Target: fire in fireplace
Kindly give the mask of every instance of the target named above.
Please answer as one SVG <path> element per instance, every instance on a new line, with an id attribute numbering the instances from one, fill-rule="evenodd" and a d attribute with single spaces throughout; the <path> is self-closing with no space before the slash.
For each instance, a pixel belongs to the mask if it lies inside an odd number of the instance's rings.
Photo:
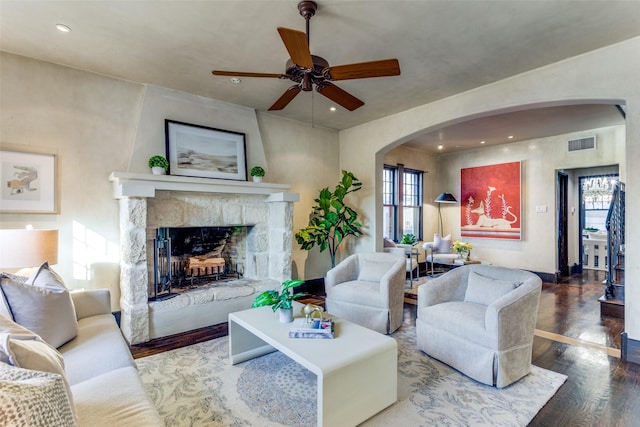
<path id="1" fill-rule="evenodd" d="M 242 274 L 246 255 L 246 246 L 247 226 L 226 226 L 222 227 L 164 227 L 156 229 L 156 236 L 154 240 L 154 293 L 149 300 L 160 300 L 170 298 L 186 290 L 209 285 L 222 280 L 240 278 Z"/>

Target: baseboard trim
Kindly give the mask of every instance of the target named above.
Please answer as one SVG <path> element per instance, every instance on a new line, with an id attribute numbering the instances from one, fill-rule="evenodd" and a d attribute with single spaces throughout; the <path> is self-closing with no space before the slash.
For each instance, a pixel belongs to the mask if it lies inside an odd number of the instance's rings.
<path id="1" fill-rule="evenodd" d="M 630 339 L 625 331 L 621 336 L 621 355 L 623 361 L 632 363 L 636 364 L 640 364 L 640 341 L 631 339 Z"/>
<path id="2" fill-rule="evenodd" d="M 548 283 L 554 283 L 554 284 L 559 282 L 558 277 L 558 273 L 548 273 L 532 271 L 532 273 L 533 273 L 540 277 L 543 282 Z"/>

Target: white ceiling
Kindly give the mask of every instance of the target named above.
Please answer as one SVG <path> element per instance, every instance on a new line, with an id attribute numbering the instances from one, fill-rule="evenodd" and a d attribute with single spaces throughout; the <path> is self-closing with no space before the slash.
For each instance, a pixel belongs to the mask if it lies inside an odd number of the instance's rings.
<path id="1" fill-rule="evenodd" d="M 621 1 L 515 0 L 503 1 L 335 0 L 318 0 L 318 12 L 311 20 L 311 52 L 337 65 L 398 57 L 401 76 L 343 81 L 336 84 L 364 101 L 365 105 L 352 113 L 342 108 L 329 112 L 332 102 L 315 92 L 301 93 L 283 110 L 272 114 L 335 129 L 344 129 L 402 111 L 576 55 L 640 35 L 640 0 Z M 275 28 L 282 26 L 304 31 L 305 24 L 297 9 L 298 0 L 120 1 L 46 1 L 0 0 L 0 50 L 137 82 L 158 85 L 265 111 L 292 82 L 275 79 L 243 78 L 240 85 L 231 84 L 229 77 L 212 76 L 211 69 L 282 73 L 288 55 Z M 513 117 L 495 116 L 434 132 L 421 138 L 430 147 L 438 144 L 433 141 L 447 139 L 451 150 L 477 144 L 479 138 L 490 140 L 503 138 L 503 132 L 531 137 L 550 135 L 622 123 L 621 116 L 613 106 L 588 106 L 582 111 L 577 107 L 540 111 L 541 117 L 519 113 Z M 67 24 L 73 31 L 65 34 L 55 29 L 57 23 Z"/>

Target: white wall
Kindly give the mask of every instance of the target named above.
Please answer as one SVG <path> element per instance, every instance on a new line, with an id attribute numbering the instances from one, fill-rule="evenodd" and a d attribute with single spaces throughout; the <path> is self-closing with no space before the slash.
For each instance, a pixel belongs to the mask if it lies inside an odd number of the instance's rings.
<path id="1" fill-rule="evenodd" d="M 292 185 L 292 191 L 299 192 L 303 201 L 294 208 L 294 230 L 306 225 L 311 204 L 308 198 L 323 186 L 334 186 L 340 178 L 338 163 L 338 132 L 257 113 L 253 110 L 163 88 L 124 81 L 6 53 L 0 53 L 0 142 L 6 147 L 28 150 L 36 147 L 57 154 L 60 179 L 60 214 L 0 214 L 0 228 L 20 228 L 32 223 L 35 228 L 59 228 L 59 262 L 55 267 L 70 288 L 94 287 L 82 274 L 88 275 L 92 264 L 98 262 L 117 263 L 119 259 L 119 210 L 107 177 L 114 171 L 148 172 L 147 159 L 151 154 L 165 154 L 164 118 L 246 133 L 248 165 L 261 164 L 267 169 L 266 181 Z M 321 277 L 324 273 L 314 262 L 329 264 L 329 254 L 303 251 L 294 243 L 294 273 L 303 278 Z"/>
<path id="2" fill-rule="evenodd" d="M 627 103 L 627 117 L 625 158 L 627 162 L 626 173 L 627 192 L 633 194 L 635 187 L 640 185 L 640 127 L 640 86 L 637 82 L 637 77 L 640 73 L 640 38 L 635 38 L 621 43 L 594 51 L 435 102 L 340 132 L 340 167 L 349 169 L 363 180 L 363 185 L 373 189 L 360 196 L 359 208 L 372 213 L 377 231 L 381 229 L 381 193 L 378 189 L 381 184 L 382 157 L 379 152 L 393 146 L 400 145 L 418 133 L 439 128 L 461 118 L 470 118 L 500 112 L 561 103 L 585 103 L 592 102 Z M 640 339 L 640 309 L 637 303 L 640 295 L 640 264 L 629 264 L 625 270 L 626 288 L 625 327 L 630 339 Z M 626 220 L 628 259 L 634 259 L 634 254 L 640 253 L 640 223 Z M 373 250 L 381 247 L 381 236 L 372 235 L 358 240 L 357 250 Z M 628 196 L 626 207 L 627 219 L 640 215 L 640 200 Z"/>
<path id="3" fill-rule="evenodd" d="M 291 191 L 300 193 L 300 201 L 294 204 L 294 219 L 293 230 L 297 231 L 307 226 L 312 207 L 322 188 L 327 187 L 332 191 L 342 176 L 339 168 L 338 153 L 338 133 L 332 130 L 279 118 L 271 115 L 259 113 L 258 120 L 265 148 L 265 154 L 269 160 L 269 169 L 265 180 L 275 182 L 285 182 L 291 184 Z M 322 278 L 330 267 L 330 259 L 328 250 L 321 253 L 316 247 L 310 251 L 300 250 L 298 243 L 293 241 L 293 257 L 292 276 L 307 279 Z"/>
<path id="4" fill-rule="evenodd" d="M 108 180 L 109 173 L 115 170 L 126 170 L 137 125 L 144 90 L 144 86 L 9 54 L 2 53 L 0 57 L 0 142 L 13 145 L 20 150 L 39 147 L 48 152 L 57 154 L 60 191 L 60 213 L 56 215 L 28 214 L 0 214 L 1 228 L 20 228 L 30 223 L 36 228 L 59 228 L 59 263 L 53 267 L 63 276 L 68 286 L 75 288 L 91 286 L 83 277 L 89 273 L 91 261 L 118 262 L 119 231 L 118 204 L 111 196 L 111 186 Z"/>
<path id="5" fill-rule="evenodd" d="M 522 237 L 521 241 L 510 241 L 494 239 L 470 238 L 465 239 L 473 244 L 473 255 L 491 263 L 540 272 L 555 274 L 557 270 L 557 234 L 556 183 L 558 170 L 580 167 L 593 167 L 620 163 L 624 165 L 625 136 L 624 125 L 532 140 L 471 150 L 458 153 L 444 154 L 439 157 L 439 181 L 454 190 L 453 194 L 460 200 L 460 169 L 506 162 L 521 161 L 522 171 L 521 181 L 522 195 L 521 203 Z M 595 134 L 598 142 L 597 149 L 572 152 L 567 151 L 567 140 Z M 454 238 L 460 238 L 461 209 L 456 205 L 457 209 L 448 209 L 443 221 L 449 226 L 445 229 L 454 231 Z M 577 225 L 577 220 L 573 228 L 575 238 L 571 240 L 573 244 L 569 264 L 577 263 L 575 229 Z M 547 206 L 547 213 L 536 213 L 536 206 Z"/>

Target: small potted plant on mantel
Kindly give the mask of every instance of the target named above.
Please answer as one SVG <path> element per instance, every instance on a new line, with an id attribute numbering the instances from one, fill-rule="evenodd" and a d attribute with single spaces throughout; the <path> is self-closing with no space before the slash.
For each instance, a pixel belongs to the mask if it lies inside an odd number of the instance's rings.
<path id="1" fill-rule="evenodd" d="M 296 299 L 306 294 L 303 293 L 292 293 L 292 288 L 302 285 L 305 282 L 301 280 L 289 280 L 282 282 L 280 292 L 273 290 L 266 291 L 256 297 L 252 305 L 252 307 L 272 306 L 272 310 L 275 312 L 280 308 L 279 316 L 281 322 L 288 323 L 293 321 L 293 317 L 292 302 Z"/>
<path id="2" fill-rule="evenodd" d="M 153 174 L 158 175 L 164 175 L 169 167 L 169 163 L 167 159 L 163 156 L 159 155 L 155 155 L 151 157 L 148 162 L 148 165 L 151 169 Z"/>
<path id="3" fill-rule="evenodd" d="M 255 166 L 250 169 L 250 174 L 253 178 L 253 182 L 262 182 L 262 179 L 265 175 L 265 170 L 260 166 Z"/>

